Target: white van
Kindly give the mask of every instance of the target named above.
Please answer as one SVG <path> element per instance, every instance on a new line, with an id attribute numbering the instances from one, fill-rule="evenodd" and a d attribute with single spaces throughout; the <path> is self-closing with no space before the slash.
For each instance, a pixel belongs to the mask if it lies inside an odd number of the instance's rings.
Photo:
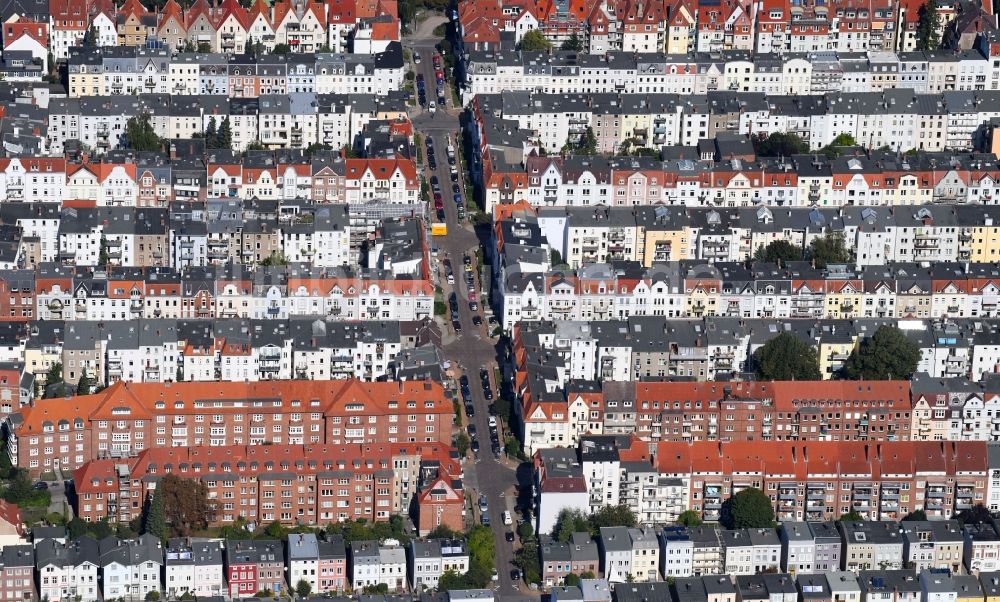
<path id="1" fill-rule="evenodd" d="M 511 525 L 512 523 L 512 517 L 510 511 L 505 510 L 503 513 L 503 524 L 506 525 Z"/>

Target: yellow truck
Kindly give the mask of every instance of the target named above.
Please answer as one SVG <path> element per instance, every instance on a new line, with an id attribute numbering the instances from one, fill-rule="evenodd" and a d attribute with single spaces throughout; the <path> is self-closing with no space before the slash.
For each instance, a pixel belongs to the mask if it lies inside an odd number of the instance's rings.
<path id="1" fill-rule="evenodd" d="M 431 223 L 431 236 L 447 236 L 447 224 L 443 223 Z"/>

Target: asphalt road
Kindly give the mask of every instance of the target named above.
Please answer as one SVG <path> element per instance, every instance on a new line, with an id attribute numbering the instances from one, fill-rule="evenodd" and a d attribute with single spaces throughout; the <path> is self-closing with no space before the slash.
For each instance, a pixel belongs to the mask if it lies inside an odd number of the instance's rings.
<path id="1" fill-rule="evenodd" d="M 470 309 L 468 291 L 464 276 L 463 257 L 467 252 L 472 258 L 477 294 L 483 290 L 475 253 L 486 237 L 488 230 L 482 229 L 479 236 L 468 220 L 458 221 L 456 205 L 452 199 L 450 172 L 446 151 L 449 136 L 458 151 L 459 146 L 455 138 L 459 133 L 461 108 L 453 106 L 450 90 L 446 90 L 447 108 L 439 108 L 434 115 L 423 109 L 416 109 L 411 115 L 415 128 L 426 139 L 433 138 L 437 169 L 433 173 L 425 166 L 425 176 L 429 182 L 431 175 L 437 175 L 441 186 L 448 229 L 447 236 L 434 238 L 432 242 L 438 246 L 440 264 L 446 258 L 450 259 L 454 271 L 455 285 L 448 285 L 442 269 L 440 281 L 446 302 L 453 291 L 457 295 L 459 319 L 462 329 L 452 341 L 444 346 L 442 354 L 456 366 L 461 366 L 468 377 L 473 401 L 476 411 L 472 423 L 476 425 L 481 449 L 474 462 L 467 461 L 465 471 L 475 470 L 474 480 L 478 488 L 472 495 L 475 518 L 479 518 L 478 501 L 480 494 L 487 497 L 491 526 L 496 541 L 497 595 L 506 602 L 537 601 L 539 594 L 511 581 L 510 573 L 513 568 L 514 548 L 505 539 L 506 531 L 516 528 L 516 524 L 507 527 L 502 521 L 502 511 L 513 508 L 516 472 L 512 464 L 496 459 L 491 452 L 488 423 L 488 405 L 480 385 L 479 369 L 484 366 L 492 376 L 497 365 L 498 351 L 495 342 L 488 337 L 482 299 L 477 314 L 484 320 L 482 325 L 474 326 L 472 320 L 474 312 Z M 436 99 L 435 75 L 432 60 L 438 39 L 433 36 L 433 29 L 445 21 L 444 17 L 435 15 L 423 21 L 413 34 L 403 39 L 404 46 L 420 54 L 422 63 L 413 66 L 419 74 L 423 72 L 429 100 Z M 460 172 L 459 180 L 467 210 L 473 197 L 465 192 L 465 174 Z M 492 382 L 493 392 L 497 395 L 497 383 Z M 449 320 L 445 328 L 452 328 Z"/>

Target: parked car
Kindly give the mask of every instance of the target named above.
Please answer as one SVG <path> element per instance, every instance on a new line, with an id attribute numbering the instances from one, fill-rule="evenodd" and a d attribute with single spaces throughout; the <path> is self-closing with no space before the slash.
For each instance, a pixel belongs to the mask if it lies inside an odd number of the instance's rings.
<path id="1" fill-rule="evenodd" d="M 488 510 L 488 498 L 484 495 L 480 495 L 478 502 L 480 511 L 484 513 Z"/>
<path id="2" fill-rule="evenodd" d="M 470 447 L 473 453 L 474 453 L 478 454 L 481 448 L 478 439 L 473 439 Z"/>

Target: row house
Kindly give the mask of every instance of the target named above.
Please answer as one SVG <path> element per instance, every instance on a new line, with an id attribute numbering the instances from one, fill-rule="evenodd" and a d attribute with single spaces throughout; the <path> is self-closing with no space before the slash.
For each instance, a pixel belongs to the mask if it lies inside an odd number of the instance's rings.
<path id="1" fill-rule="evenodd" d="M 901 205 L 928 205 L 935 202 L 968 205 L 992 205 L 997 169 L 992 155 L 972 154 L 962 159 L 936 152 L 919 153 L 902 159 L 894 154 L 876 152 L 830 159 L 809 155 L 754 159 L 749 148 L 743 159 L 715 159 L 713 154 L 700 161 L 615 157 L 526 157 L 522 171 L 527 174 L 527 188 L 519 199 L 534 208 L 540 226 L 546 218 L 594 223 L 606 218 L 605 228 L 616 226 L 616 220 L 641 221 L 654 233 L 675 226 L 694 228 L 700 225 L 694 216 L 715 209 L 725 226 L 729 208 L 747 208 L 740 216 L 746 225 L 757 222 L 761 237 L 774 236 L 773 230 L 807 226 L 797 210 L 808 208 L 844 221 L 844 229 L 858 230 L 924 221 L 924 215 L 908 217 Z M 740 136 L 732 141 L 738 148 L 749 144 Z M 931 220 L 945 216 L 929 208 Z M 720 136 L 715 143 L 721 146 L 728 143 Z M 644 253 L 642 245 L 628 253 Z M 840 212 L 823 213 L 830 208 L 840 208 Z"/>
<path id="2" fill-rule="evenodd" d="M 834 596 L 826 599 L 861 600 L 859 580 L 874 574 L 898 575 L 905 574 L 922 581 L 931 575 L 958 576 L 967 570 L 985 580 L 992 580 L 994 571 L 961 565 L 960 560 L 955 570 L 953 557 L 942 558 L 941 562 L 918 566 L 900 566 L 906 563 L 899 534 L 900 525 L 890 521 L 830 521 L 826 522 L 794 523 L 783 522 L 774 527 L 729 531 L 716 527 L 663 527 L 661 533 L 659 555 L 677 556 L 674 569 L 662 574 L 683 597 L 674 599 L 697 599 L 698 593 L 727 587 L 756 592 L 771 590 L 771 599 L 778 592 L 787 600 L 800 600 L 799 593 L 819 593 L 818 587 Z M 797 564 L 804 558 L 793 556 L 808 539 L 796 536 L 799 545 L 791 547 L 778 545 L 778 538 L 797 530 L 804 534 L 817 533 L 824 541 L 822 551 L 834 560 L 833 566 L 822 571 L 805 569 L 808 564 Z M 691 551 L 701 541 L 724 541 L 720 548 L 709 550 L 727 567 L 723 573 L 702 573 L 692 570 Z M 610 568 L 612 576 L 628 560 L 627 542 L 620 544 L 615 540 L 600 548 L 601 565 Z M 563 543 L 551 542 L 542 546 L 543 574 L 549 574 L 554 585 L 563 576 L 545 565 L 551 562 L 561 563 Z M 962 537 L 956 521 L 947 521 L 958 533 L 958 558 L 962 555 Z M 616 538 L 620 533 L 613 527 L 604 529 L 601 537 Z M 777 568 L 779 563 L 797 567 L 784 573 Z M 967 586 L 974 589 L 978 587 L 977 577 L 973 576 Z M 649 587 L 661 584 L 658 575 L 649 580 Z M 993 524 L 984 523 L 977 529 L 994 530 Z M 618 581 L 620 587 L 633 587 Z M 644 582 L 630 579 L 628 584 Z"/>
<path id="3" fill-rule="evenodd" d="M 805 97 L 726 92 L 651 94 L 646 93 L 606 95 L 505 91 L 479 94 L 469 101 L 478 123 L 473 133 L 476 146 L 501 145 L 509 129 L 483 126 L 480 115 L 488 113 L 505 123 L 516 123 L 524 142 L 522 160 L 534 147 L 554 156 L 567 142 L 576 143 L 588 127 L 594 132 L 600 151 L 624 153 L 638 142 L 646 147 L 679 146 L 690 149 L 703 139 L 715 138 L 717 134 L 766 136 L 777 131 L 799 134 L 814 152 L 831 143 L 839 134 L 849 134 L 869 149 L 887 148 L 897 154 L 911 149 L 938 152 L 950 149 L 972 150 L 979 142 L 978 125 L 996 116 L 996 91 L 916 92 L 910 89 L 897 88 L 876 92 L 834 92 Z"/>
<path id="4" fill-rule="evenodd" d="M 289 582 L 297 584 L 303 580 L 310 584 L 311 589 L 317 593 L 342 592 L 346 589 L 348 581 L 346 548 L 343 539 L 335 536 L 326 537 L 308 534 L 290 534 L 288 538 L 287 556 L 289 567 Z"/>
<path id="5" fill-rule="evenodd" d="M 395 72 L 365 71 L 359 67 L 353 76 L 319 90 L 310 90 L 282 96 L 274 93 L 255 93 L 249 97 L 201 96 L 136 91 L 136 95 L 124 96 L 120 95 L 82 94 L 78 97 L 53 99 L 48 108 L 45 142 L 51 155 L 63 155 L 69 141 L 80 141 L 102 156 L 125 148 L 124 129 L 128 119 L 148 113 L 157 115 L 150 120 L 157 134 L 168 139 L 187 139 L 202 135 L 214 119 L 217 125 L 228 124 L 232 138 L 232 149 L 237 152 L 245 151 L 258 143 L 268 149 L 305 149 L 317 142 L 339 148 L 354 143 L 355 137 L 374 116 L 391 121 L 406 116 L 402 98 L 380 98 L 375 90 L 396 89 Z M 338 107 L 340 111 L 328 112 L 326 107 Z"/>
<path id="6" fill-rule="evenodd" d="M 948 323 L 970 319 L 990 319 L 996 317 L 994 298 L 994 272 L 989 264 L 930 263 L 897 263 L 885 266 L 869 266 L 856 270 L 841 265 L 818 271 L 807 262 L 790 262 L 779 268 L 769 264 L 709 263 L 698 261 L 684 261 L 643 267 L 635 262 L 590 265 L 574 272 L 520 272 L 504 269 L 499 289 L 504 292 L 500 302 L 502 328 L 509 331 L 516 325 L 540 322 L 569 323 L 558 328 L 570 338 L 582 323 L 591 321 L 665 318 L 669 321 L 700 320 L 708 317 L 741 320 L 781 320 L 794 324 L 802 319 L 855 321 L 895 319 L 938 322 L 942 344 L 953 337 L 943 336 L 956 328 Z M 944 357 L 928 356 L 920 369 L 936 373 L 943 372 Z M 968 373 L 968 365 L 951 376 Z"/>
<path id="7" fill-rule="evenodd" d="M 265 590 L 277 593 L 288 590 L 284 574 L 285 566 L 285 557 L 282 542 L 277 540 L 238 540 L 229 543 L 224 552 L 224 557 L 228 588 L 228 595 L 234 598 L 241 597 L 251 597 L 254 593 Z"/>
<path id="8" fill-rule="evenodd" d="M 512 358 L 512 369 L 523 376 L 525 385 L 539 393 L 590 381 L 629 381 L 684 376 L 696 381 L 723 380 L 732 373 L 751 370 L 750 361 L 755 351 L 781 333 L 796 337 L 816 350 L 823 380 L 838 378 L 845 363 L 862 341 L 890 322 L 880 318 L 844 320 L 787 320 L 723 318 L 667 318 L 660 316 L 634 316 L 629 319 L 587 322 L 565 320 L 526 322 L 511 332 L 515 348 L 526 355 Z M 908 320 L 902 332 L 920 351 L 917 372 L 942 381 L 924 380 L 925 401 L 914 395 L 915 419 L 920 424 L 921 434 L 933 439 L 988 439 L 991 427 L 987 422 L 995 413 L 992 400 L 975 383 L 993 372 L 997 364 L 996 321 L 977 318 L 954 320 Z M 574 395 L 564 395 L 564 400 L 586 399 L 588 393 L 585 383 Z M 558 370 L 540 376 L 552 384 L 544 384 L 533 375 L 538 368 Z M 586 428 L 585 418 L 571 428 Z"/>
<path id="9" fill-rule="evenodd" d="M 158 538 L 149 534 L 145 534 L 134 540 L 120 540 L 111 536 L 99 542 L 102 589 L 103 598 L 143 597 L 154 591 L 159 592 L 161 588 L 161 574 L 164 564 L 164 555 L 162 543 Z"/>
<path id="10" fill-rule="evenodd" d="M 671 502 L 670 512 L 675 516 L 688 509 L 700 511 L 707 520 L 717 520 L 723 503 L 733 494 L 747 487 L 759 488 L 772 500 L 779 521 L 824 521 L 855 511 L 869 520 L 895 521 L 915 510 L 923 510 L 931 519 L 944 518 L 987 499 L 988 487 L 985 475 L 989 471 L 986 442 L 907 442 L 821 441 L 806 443 L 782 442 L 669 442 L 651 443 L 635 439 L 628 448 L 621 447 L 619 453 L 638 458 L 653 444 L 657 449 L 652 464 L 661 475 L 678 480 L 686 496 Z M 780 542 L 776 536 L 774 545 L 786 552 L 795 549 L 792 567 L 833 564 L 828 553 L 817 559 L 818 534 L 799 527 L 799 534 L 787 533 Z M 732 556 L 731 562 L 753 572 L 760 564 L 751 551 Z M 878 567 L 877 553 L 854 555 L 850 562 Z M 902 563 L 905 540 L 895 527 L 890 536 Z M 955 565 L 954 549 L 939 558 Z M 543 495 L 539 511 L 545 513 L 552 511 Z M 860 541 L 876 538 L 873 533 L 851 536 Z M 960 560 L 968 563 L 968 550 Z M 550 473 L 539 473 L 542 482 Z M 536 453 L 556 452 L 550 448 Z M 772 565 L 781 566 L 778 557 Z"/>
<path id="11" fill-rule="evenodd" d="M 412 513 L 415 520 L 422 513 L 437 513 L 437 505 L 423 502 L 420 494 L 438 478 L 452 478 L 461 473 L 446 444 L 431 442 L 378 444 L 244 446 L 151 448 L 128 458 L 91 460 L 74 473 L 80 480 L 78 515 L 93 521 L 127 522 L 141 514 L 143 505 L 153 493 L 159 475 L 168 473 L 205 483 L 214 511 L 211 522 L 218 525 L 231 524 L 241 517 L 258 523 L 307 524 L 352 520 L 387 521 L 392 513 Z M 293 554 L 296 573 L 327 591 L 343 591 L 346 585 L 341 543 L 320 541 L 313 545 L 304 539 Z M 200 589 L 216 589 L 217 582 L 205 573 Z M 460 515 L 457 523 L 450 515 L 441 523 L 450 526 L 460 525 Z M 176 581 L 185 577 L 182 565 Z"/>
<path id="12" fill-rule="evenodd" d="M 393 543 L 388 541 L 382 543 L 372 540 L 352 541 L 349 548 L 351 571 L 351 581 L 354 588 L 362 588 L 383 584 L 391 591 L 401 591 L 405 588 L 407 579 L 407 564 L 405 551 L 397 542 Z"/>
<path id="13" fill-rule="evenodd" d="M 51 29 L 41 38 L 57 60 L 65 60 L 82 47 L 87 31 L 96 31 L 94 43 L 95 47 L 115 49 L 120 46 L 132 50 L 143 48 L 148 39 L 157 39 L 177 52 L 202 48 L 232 56 L 239 55 L 258 47 L 264 52 L 270 52 L 280 43 L 296 53 L 309 53 L 327 51 L 343 52 L 347 49 L 346 39 L 351 33 L 372 40 L 364 49 L 378 49 L 393 41 L 400 41 L 400 24 L 393 5 L 379 2 L 370 4 L 280 1 L 272 6 L 260 0 L 249 5 L 230 0 L 219 3 L 195 2 L 183 7 L 175 0 L 169 0 L 157 11 L 151 12 L 140 2 L 133 0 L 120 7 L 100 2 L 80 4 L 61 1 L 51 2 L 48 8 Z M 372 33 L 372 21 L 385 24 Z"/>
<path id="14" fill-rule="evenodd" d="M 469 555 L 467 547 L 464 541 L 459 539 L 433 539 L 425 541 L 412 541 L 408 547 L 407 554 L 409 585 L 415 592 L 424 588 L 437 590 L 439 581 L 442 575 L 449 571 L 461 574 L 468 571 L 469 561 Z"/>
<path id="15" fill-rule="evenodd" d="M 594 57 L 564 51 L 542 54 L 506 49 L 472 49 L 468 55 L 463 98 L 467 104 L 478 94 L 491 94 L 503 91 L 535 91 L 554 94 L 597 94 L 613 88 L 623 93 L 700 94 L 721 91 L 775 95 L 819 95 L 831 92 L 878 92 L 895 87 L 911 89 L 918 93 L 992 90 L 999 70 L 991 65 L 992 47 L 987 49 L 985 34 L 975 49 L 964 51 L 894 51 L 877 48 L 831 49 L 801 48 L 783 52 L 757 49 L 754 55 L 749 48 L 720 48 L 710 39 L 699 39 L 697 51 L 674 54 L 655 53 L 641 48 Z M 796 22 L 789 29 L 811 29 L 815 24 Z M 743 12 L 743 4 L 726 2 L 727 7 Z M 713 36 L 723 35 L 721 30 L 703 32 Z M 643 78 L 628 77 L 635 72 L 642 72 Z"/>
<path id="16" fill-rule="evenodd" d="M 385 584 L 396 590 L 401 588 L 397 575 L 415 575 L 436 580 L 445 572 L 468 566 L 468 552 L 464 542 L 457 540 L 413 540 L 407 550 L 432 550 L 420 556 L 437 559 L 433 569 L 408 567 L 403 548 L 390 542 L 358 541 L 350 543 L 352 578 L 344 578 L 348 574 L 344 541 L 340 537 L 309 534 L 290 534 L 286 540 L 257 539 L 204 541 L 189 539 L 175 539 L 164 549 L 160 542 L 147 534 L 127 541 L 108 536 L 99 542 L 86 536 L 65 542 L 65 528 L 59 538 L 44 536 L 41 529 L 35 545 L 11 546 L 17 549 L 5 554 L 9 566 L 18 568 L 19 586 L 8 585 L 6 591 L 12 593 L 25 581 L 29 595 L 33 593 L 31 582 L 33 572 L 44 576 L 53 563 L 53 550 L 85 549 L 101 558 L 100 570 L 93 566 L 79 569 L 87 577 L 99 575 L 104 590 L 126 592 L 121 598 L 136 597 L 139 590 L 180 592 L 190 594 L 195 590 L 216 591 L 220 589 L 233 598 L 252 598 L 256 592 L 267 590 L 277 593 L 292 588 L 289 580 L 299 577 L 299 582 L 313 580 L 318 565 L 303 565 L 318 554 L 323 559 L 321 568 L 337 575 L 338 586 L 330 591 L 344 592 L 352 587 L 360 589 L 367 585 Z M 73 594 L 74 588 L 69 588 L 70 599 L 92 600 L 85 591 Z M 27 598 L 8 595 L 5 599 L 22 601 Z M 332 550 L 317 550 L 317 540 L 320 548 L 332 546 Z"/>
<path id="17" fill-rule="evenodd" d="M 874 52 L 913 51 L 916 47 L 916 31 L 920 12 L 908 4 L 879 3 L 863 7 L 843 2 L 826 5 L 802 5 L 784 0 L 774 0 L 750 6 L 739 2 L 686 1 L 678 3 L 658 1 L 640 4 L 619 0 L 610 3 L 588 2 L 567 11 L 554 1 L 539 5 L 523 2 L 508 4 L 493 2 L 460 4 L 456 13 L 459 36 L 468 50 L 495 51 L 501 47 L 501 36 L 511 36 L 517 43 L 529 30 L 538 30 L 557 48 L 573 36 L 584 52 L 609 58 L 623 52 L 665 53 L 674 56 L 700 52 L 741 51 L 780 55 L 792 52 Z M 937 10 L 943 27 L 968 33 L 969 42 L 979 33 L 993 30 L 990 25 L 963 25 L 989 19 L 989 10 L 970 4 L 964 19 L 955 18 L 960 13 L 951 6 Z"/>
<path id="18" fill-rule="evenodd" d="M 50 403 L 44 399 L 17 414 L 19 424 L 11 426 L 17 431 L 9 440 L 8 451 L 15 463 L 36 474 L 55 466 L 72 471 L 91 459 L 128 456 L 143 450 L 163 446 L 209 446 L 279 444 L 333 445 L 372 442 L 425 442 L 450 441 L 450 427 L 453 411 L 439 384 L 418 381 L 367 383 L 348 381 L 273 381 L 254 383 L 131 383 L 119 382 L 97 394 Z"/>
<path id="19" fill-rule="evenodd" d="M 170 541 L 164 552 L 164 593 L 168 596 L 182 596 L 186 594 L 198 596 L 222 595 L 227 590 L 223 565 L 222 543 L 213 541 L 188 541 L 179 539 Z"/>
<path id="20" fill-rule="evenodd" d="M 418 186 L 413 161 L 405 157 L 345 159 L 331 152 L 309 155 L 294 151 L 253 151 L 242 157 L 230 151 L 212 151 L 203 156 L 180 160 L 155 153 L 135 153 L 127 150 L 106 153 L 100 160 L 71 161 L 20 157 L 0 160 L 0 189 L 16 207 L 33 207 L 37 204 L 52 202 L 57 211 L 64 199 L 72 200 L 65 208 L 166 208 L 176 184 L 178 195 L 193 182 L 198 186 L 185 191 L 185 195 L 209 201 L 207 212 L 227 218 L 230 210 L 235 221 L 254 208 L 249 201 L 274 200 L 290 206 L 283 212 L 287 218 L 299 214 L 313 216 L 317 209 L 308 203 L 345 205 L 363 202 L 380 202 L 395 205 L 416 205 Z M 346 144 L 372 121 L 361 119 L 343 132 Z M 184 177 L 184 172 L 191 172 L 191 182 L 173 181 Z"/>
<path id="21" fill-rule="evenodd" d="M 598 546 L 589 533 L 578 532 L 572 534 L 569 541 L 561 542 L 550 539 L 544 539 L 539 549 L 543 584 L 548 587 L 558 586 L 564 583 L 566 576 L 570 574 L 578 575 L 590 572 L 596 575 L 600 569 L 600 555 Z"/>

